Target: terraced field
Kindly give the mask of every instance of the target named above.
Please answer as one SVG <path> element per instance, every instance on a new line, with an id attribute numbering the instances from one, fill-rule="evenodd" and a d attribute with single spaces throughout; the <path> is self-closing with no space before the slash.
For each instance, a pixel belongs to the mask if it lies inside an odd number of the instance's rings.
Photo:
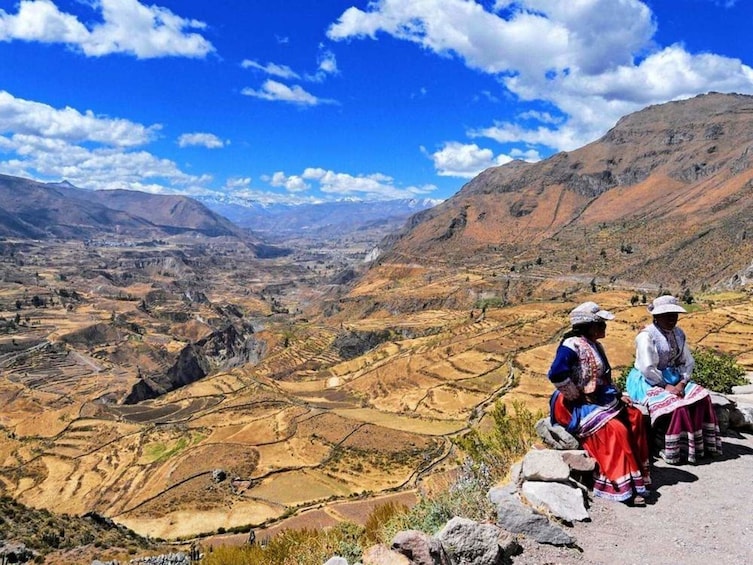
<path id="1" fill-rule="evenodd" d="M 533 409 L 546 408 L 551 386 L 545 376 L 561 333 L 568 327 L 567 313 L 578 302 L 593 299 L 617 314 L 603 343 L 616 370 L 632 364 L 634 334 L 650 320 L 644 305 L 631 306 L 633 291 L 612 290 L 504 306 L 487 290 L 459 291 L 458 285 L 483 285 L 494 278 L 487 273 L 454 274 L 443 279 L 406 267 L 410 281 L 371 279 L 340 300 L 341 313 L 331 317 L 260 316 L 255 338 L 266 345 L 259 361 L 219 371 L 160 397 L 130 405 L 118 402 L 114 391 L 125 391 L 137 380 L 133 356 L 152 369 L 161 362 L 160 356 L 140 357 L 141 347 L 182 347 L 179 337 L 160 321 L 152 329 L 136 301 L 105 301 L 110 313 L 83 305 L 61 315 L 61 308 L 26 309 L 40 324 L 29 326 L 29 335 L 0 339 L 0 489 L 29 505 L 69 513 L 100 512 L 148 536 L 174 538 L 239 527 L 270 528 L 292 515 L 292 520 L 328 522 L 366 514 L 375 496 L 410 496 L 431 474 L 452 468 L 458 460 L 450 439 L 476 425 L 495 401 L 521 400 Z M 733 353 L 748 368 L 753 367 L 753 300 L 746 293 L 702 296 L 681 322 L 692 343 Z M 380 336 L 358 355 L 344 354 L 342 336 Z M 119 314 L 147 328 L 118 341 Z M 194 322 L 181 322 L 181 334 L 202 335 L 199 319 L 212 309 L 203 304 Z M 97 337 L 83 347 L 63 343 L 56 336 Z M 459 296 L 488 296 L 470 307 Z M 423 301 L 415 312 L 395 306 Z M 432 307 L 442 299 L 464 307 Z M 425 280 L 430 294 L 422 294 L 415 280 Z M 96 325 L 98 334 L 77 331 Z"/>

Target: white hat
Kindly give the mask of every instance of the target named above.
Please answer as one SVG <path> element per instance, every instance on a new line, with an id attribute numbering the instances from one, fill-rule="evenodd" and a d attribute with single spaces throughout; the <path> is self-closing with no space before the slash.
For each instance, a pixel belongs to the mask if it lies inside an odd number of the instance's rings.
<path id="1" fill-rule="evenodd" d="M 610 312 L 602 309 L 594 302 L 590 301 L 581 304 L 572 310 L 569 315 L 571 324 L 572 326 L 614 319 L 614 315 Z"/>
<path id="2" fill-rule="evenodd" d="M 662 295 L 653 300 L 653 302 L 647 307 L 649 312 L 653 315 L 657 315 L 669 313 L 685 313 L 687 312 L 680 304 L 678 299 L 671 295 Z"/>

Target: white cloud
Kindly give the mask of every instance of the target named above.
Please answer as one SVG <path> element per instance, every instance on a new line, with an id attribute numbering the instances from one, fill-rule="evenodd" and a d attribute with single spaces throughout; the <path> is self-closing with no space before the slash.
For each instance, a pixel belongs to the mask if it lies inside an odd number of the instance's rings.
<path id="1" fill-rule="evenodd" d="M 173 161 L 159 158 L 146 151 L 125 151 L 120 148 L 99 148 L 91 149 L 70 143 L 61 139 L 52 139 L 35 135 L 18 134 L 8 137 L 1 136 L 0 148 L 3 152 L 15 154 L 15 158 L 0 162 L 0 171 L 8 174 L 30 178 L 61 180 L 65 179 L 80 187 L 96 189 L 125 188 L 140 190 L 149 185 L 150 191 L 169 192 L 180 188 L 180 192 L 200 187 L 211 181 L 210 176 L 196 176 L 182 172 Z M 145 184 L 146 180 L 160 181 L 150 185 Z"/>
<path id="2" fill-rule="evenodd" d="M 270 185 L 276 187 L 282 187 L 291 192 L 301 192 L 309 189 L 309 186 L 302 177 L 295 175 L 288 176 L 283 172 L 276 172 L 270 177 L 262 177 L 262 180 L 268 181 Z"/>
<path id="3" fill-rule="evenodd" d="M 298 194 L 315 187 L 324 194 L 324 198 L 310 197 L 315 201 L 325 201 L 333 198 L 351 197 L 367 200 L 377 200 L 410 198 L 429 193 L 436 190 L 436 186 L 432 185 L 401 187 L 395 186 L 393 179 L 387 175 L 376 173 L 368 175 L 352 175 L 345 173 L 339 173 L 321 168 L 308 167 L 299 175 L 288 175 L 283 172 L 277 172 L 270 176 L 263 176 L 261 180 L 268 182 L 271 186 L 285 188 L 289 193 Z"/>
<path id="4" fill-rule="evenodd" d="M 471 137 L 486 136 L 501 142 L 545 145 L 556 150 L 574 149 L 599 137 L 622 116 L 648 105 L 688 97 L 711 90 L 753 93 L 753 69 L 738 60 L 711 54 L 692 54 L 679 45 L 660 47 L 653 42 L 657 24 L 648 6 L 639 0 L 539 0 L 497 1 L 492 11 L 487 11 L 481 3 L 467 0 L 424 0 L 413 2 L 398 0 L 373 0 L 366 9 L 348 8 L 328 30 L 328 37 L 335 41 L 358 38 L 375 38 L 381 33 L 414 43 L 438 55 L 458 58 L 468 67 L 497 77 L 506 89 L 524 102 L 544 101 L 562 113 L 563 119 L 559 124 L 542 113 L 469 131 Z M 537 123 L 527 123 L 533 117 Z"/>
<path id="5" fill-rule="evenodd" d="M 436 190 L 436 186 L 432 185 L 401 187 L 395 185 L 392 177 L 379 173 L 375 173 L 367 175 L 352 175 L 345 173 L 341 173 L 316 167 L 308 167 L 299 175 L 288 175 L 283 172 L 277 172 L 272 175 L 262 176 L 262 180 L 277 188 L 284 188 L 291 194 L 298 195 L 305 191 L 311 190 L 315 188 L 325 195 L 322 199 L 312 196 L 306 201 L 321 201 L 351 197 L 361 200 L 377 200 L 410 198 L 430 193 Z"/>
<path id="6" fill-rule="evenodd" d="M 227 179 L 225 185 L 226 188 L 234 191 L 246 189 L 250 187 L 252 180 L 250 177 L 233 177 Z"/>
<path id="7" fill-rule="evenodd" d="M 182 148 L 190 146 L 202 146 L 209 149 L 222 148 L 227 144 L 214 134 L 196 132 L 192 133 L 182 134 L 178 140 L 178 145 Z"/>
<path id="8" fill-rule="evenodd" d="M 151 141 L 161 126 L 155 125 L 147 127 L 127 120 L 96 116 L 90 109 L 82 113 L 70 107 L 56 109 L 46 104 L 17 98 L 5 91 L 0 91 L 0 133 L 16 133 L 62 140 L 74 143 L 85 141 L 90 141 L 112 146 L 127 147 L 141 145 Z"/>
<path id="9" fill-rule="evenodd" d="M 43 103 L 16 98 L 7 92 L 0 90 L 0 152 L 7 157 L 0 164 L 0 171 L 6 174 L 42 180 L 68 180 L 79 187 L 100 189 L 117 188 L 128 188 L 153 192 L 171 192 L 194 193 L 201 190 L 212 179 L 205 175 L 198 176 L 185 173 L 173 161 L 160 158 L 146 151 L 133 148 L 151 142 L 160 126 L 148 127 L 122 119 L 97 116 L 91 111 L 82 112 L 69 107 L 57 109 Z"/>
<path id="10" fill-rule="evenodd" d="M 322 193 L 343 196 L 355 196 L 368 200 L 377 200 L 407 198 L 411 198 L 421 194 L 428 194 L 436 189 L 435 185 L 410 186 L 405 188 L 396 186 L 392 177 L 381 173 L 354 176 L 346 173 L 339 173 L 329 170 L 311 167 L 304 170 L 302 178 L 317 182 Z"/>
<path id="11" fill-rule="evenodd" d="M 515 158 L 520 158 L 524 155 L 518 152 L 515 156 L 501 155 L 495 156 L 490 149 L 481 148 L 475 144 L 464 144 L 457 142 L 446 142 L 442 148 L 428 156 L 433 160 L 435 168 L 440 176 L 446 176 L 464 178 L 473 178 L 484 170 L 490 167 L 502 165 L 511 161 Z"/>
<path id="12" fill-rule="evenodd" d="M 273 63 L 268 63 L 267 65 L 263 65 L 255 61 L 246 59 L 240 64 L 244 68 L 254 68 L 272 76 L 284 79 L 297 79 L 301 77 L 289 67 L 284 65 L 280 65 Z"/>
<path id="13" fill-rule="evenodd" d="M 333 75 L 338 73 L 338 69 L 335 54 L 331 51 L 320 46 L 320 52 L 318 58 L 318 67 L 317 78 L 321 80 L 328 75 Z"/>
<path id="14" fill-rule="evenodd" d="M 61 11 L 51 0 L 21 0 L 17 13 L 11 14 L 0 9 L 0 40 L 18 40 L 65 44 L 81 51 L 88 56 L 102 56 L 114 53 L 127 53 L 142 59 L 170 56 L 203 57 L 215 50 L 212 44 L 199 34 L 189 31 L 205 29 L 205 23 L 183 18 L 163 7 L 143 5 L 136 0 L 100 0 L 90 3 L 92 7 L 101 12 L 102 22 L 87 26 L 72 15 Z"/>
<path id="15" fill-rule="evenodd" d="M 244 95 L 270 101 L 281 101 L 303 106 L 314 106 L 322 104 L 334 103 L 333 101 L 319 98 L 309 93 L 299 86 L 295 85 L 291 87 L 276 81 L 270 79 L 265 82 L 260 90 L 256 90 L 251 88 L 245 88 L 240 92 Z"/>

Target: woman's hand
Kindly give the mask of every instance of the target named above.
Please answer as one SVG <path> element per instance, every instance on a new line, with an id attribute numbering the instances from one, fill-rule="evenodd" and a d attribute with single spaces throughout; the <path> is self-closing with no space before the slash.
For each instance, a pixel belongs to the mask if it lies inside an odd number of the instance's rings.
<path id="1" fill-rule="evenodd" d="M 630 396 L 626 394 L 622 394 L 622 395 L 621 399 L 624 404 L 628 406 L 632 406 L 633 405 L 633 401 L 631 397 Z"/>
<path id="2" fill-rule="evenodd" d="M 684 395 L 685 383 L 682 381 L 675 385 L 671 385 L 667 384 L 664 388 L 666 391 L 679 397 L 683 397 Z"/>

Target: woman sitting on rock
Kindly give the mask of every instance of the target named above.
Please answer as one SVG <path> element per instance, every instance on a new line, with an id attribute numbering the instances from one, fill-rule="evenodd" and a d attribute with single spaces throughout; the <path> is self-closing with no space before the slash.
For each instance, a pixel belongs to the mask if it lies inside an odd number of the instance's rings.
<path id="1" fill-rule="evenodd" d="M 644 328 L 635 338 L 636 350 L 635 366 L 628 375 L 627 391 L 634 402 L 645 404 L 648 408 L 652 425 L 659 438 L 663 437 L 663 449 L 659 455 L 669 464 L 679 464 L 685 457 L 690 464 L 707 455 L 721 454 L 722 447 L 718 423 L 708 390 L 692 382 L 691 377 L 695 363 L 683 331 L 677 327 L 678 315 L 687 312 L 673 295 L 665 295 L 657 298 L 647 308 L 653 316 L 653 323 Z"/>
<path id="2" fill-rule="evenodd" d="M 646 487 L 650 483 L 649 464 L 649 452 L 642 412 L 623 401 L 620 391 L 614 385 L 611 378 L 611 369 L 603 348 L 597 341 L 606 335 L 606 321 L 614 318 L 613 314 L 601 309 L 595 302 L 587 302 L 578 306 L 570 312 L 571 330 L 566 333 L 558 348 L 548 376 L 556 388 L 551 400 L 551 420 L 563 426 L 580 441 L 582 446 L 599 465 L 594 472 L 594 495 L 639 506 L 645 505 Z"/>

